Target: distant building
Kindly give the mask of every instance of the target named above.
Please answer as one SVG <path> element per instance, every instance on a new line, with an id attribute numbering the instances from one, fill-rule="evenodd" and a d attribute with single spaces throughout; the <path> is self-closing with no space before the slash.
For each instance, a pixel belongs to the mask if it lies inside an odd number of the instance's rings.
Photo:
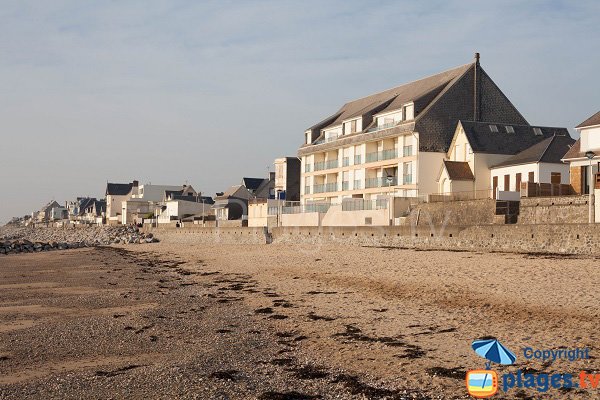
<path id="1" fill-rule="evenodd" d="M 57 201 L 52 200 L 43 207 L 38 211 L 33 213 L 31 217 L 35 219 L 35 222 L 48 222 L 53 220 L 58 213 L 58 211 L 54 212 L 53 213 L 53 209 L 59 209 L 63 208 Z M 58 219 L 63 219 L 61 218 L 55 218 Z"/>
<path id="2" fill-rule="evenodd" d="M 243 178 L 241 185 L 234 185 L 224 192 L 215 196 L 215 202 L 213 206 L 217 222 L 217 225 L 247 226 L 249 200 L 255 201 L 261 199 L 275 199 L 275 173 L 270 173 L 270 178 Z M 239 223 L 229 223 L 225 221 L 239 221 Z"/>
<path id="3" fill-rule="evenodd" d="M 125 225 L 135 223 L 140 223 L 144 219 L 150 219 L 154 217 L 156 211 L 164 200 L 166 191 L 180 191 L 188 186 L 186 185 L 161 185 L 145 184 L 132 187 L 130 198 L 122 202 L 121 219 L 121 224 Z"/>
<path id="4" fill-rule="evenodd" d="M 136 192 L 139 185 L 137 179 L 131 183 L 126 184 L 116 183 L 107 183 L 105 195 L 106 195 L 106 224 L 120 224 L 122 221 L 122 215 L 123 203 L 128 201 L 132 196 L 132 191 L 135 187 Z"/>
<path id="5" fill-rule="evenodd" d="M 274 161 L 275 169 L 275 182 L 274 187 L 276 199 L 291 201 L 300 201 L 300 174 L 301 161 L 296 157 L 282 157 L 284 158 L 279 158 Z"/>

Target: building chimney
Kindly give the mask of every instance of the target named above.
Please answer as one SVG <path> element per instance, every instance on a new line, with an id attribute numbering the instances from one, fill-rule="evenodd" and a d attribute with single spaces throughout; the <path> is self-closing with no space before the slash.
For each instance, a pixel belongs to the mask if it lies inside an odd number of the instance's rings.
<path id="1" fill-rule="evenodd" d="M 475 54 L 474 73 L 474 82 L 473 103 L 474 101 L 473 108 L 474 106 L 473 113 L 473 119 L 476 123 L 480 118 L 480 73 L 479 69 L 480 63 L 480 53 L 476 52 Z"/>
<path id="2" fill-rule="evenodd" d="M 138 187 L 139 186 L 139 182 L 136 180 L 135 179 L 132 183 L 133 188 L 134 187 Z"/>

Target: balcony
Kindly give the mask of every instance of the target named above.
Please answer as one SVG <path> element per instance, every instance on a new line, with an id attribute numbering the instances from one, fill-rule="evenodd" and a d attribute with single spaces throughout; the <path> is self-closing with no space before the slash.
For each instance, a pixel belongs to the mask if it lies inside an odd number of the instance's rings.
<path id="1" fill-rule="evenodd" d="M 412 174 L 408 174 L 410 175 L 403 175 L 403 184 L 406 185 L 411 184 L 413 183 Z"/>
<path id="2" fill-rule="evenodd" d="M 367 130 L 367 132 L 375 132 L 377 131 L 391 128 L 398 124 L 396 123 L 398 122 L 393 122 L 389 123 L 376 126 Z"/>
<path id="3" fill-rule="evenodd" d="M 342 184 L 342 190 L 345 191 L 349 190 L 349 181 L 343 181 Z"/>
<path id="4" fill-rule="evenodd" d="M 353 190 L 357 190 L 362 189 L 362 180 L 354 180 L 353 185 Z"/>
<path id="5" fill-rule="evenodd" d="M 319 162 L 315 162 L 314 165 L 314 171 L 318 171 L 326 169 L 325 168 L 325 161 L 321 161 Z"/>
<path id="6" fill-rule="evenodd" d="M 408 157 L 413 155 L 413 146 L 411 145 L 409 146 L 404 146 L 403 149 L 403 155 L 404 157 Z"/>
<path id="7" fill-rule="evenodd" d="M 337 168 L 339 163 L 340 162 L 336 159 L 333 160 L 317 162 L 314 163 L 314 171 L 319 171 L 328 169 Z"/>
<path id="8" fill-rule="evenodd" d="M 396 149 L 391 149 L 387 150 L 383 150 L 383 151 L 367 153 L 366 156 L 366 161 L 367 163 L 397 158 L 397 153 Z"/>
<path id="9" fill-rule="evenodd" d="M 330 169 L 337 168 L 339 164 L 339 160 L 337 159 L 332 160 L 326 161 L 325 165 L 326 169 Z"/>
<path id="10" fill-rule="evenodd" d="M 339 189 L 337 183 L 328 183 L 326 184 L 322 184 L 314 185 L 313 188 L 313 193 L 317 194 L 318 193 L 335 192 Z"/>
<path id="11" fill-rule="evenodd" d="M 348 157 L 344 157 L 343 160 L 343 167 L 346 167 L 350 165 L 350 158 Z"/>
<path id="12" fill-rule="evenodd" d="M 361 163 L 361 155 L 355 155 L 354 158 L 354 165 L 362 164 Z"/>
<path id="13" fill-rule="evenodd" d="M 393 176 L 389 181 L 387 177 L 382 177 L 372 178 L 366 179 L 366 188 L 377 188 L 384 187 L 393 186 L 397 185 L 397 177 Z"/>

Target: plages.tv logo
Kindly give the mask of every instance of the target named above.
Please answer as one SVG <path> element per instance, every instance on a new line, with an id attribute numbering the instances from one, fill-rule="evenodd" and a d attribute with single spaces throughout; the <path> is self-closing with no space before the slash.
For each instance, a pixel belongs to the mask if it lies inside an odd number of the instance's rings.
<path id="1" fill-rule="evenodd" d="M 474 340 L 471 346 L 476 353 L 487 360 L 485 364 L 485 369 L 473 370 L 468 371 L 466 377 L 466 384 L 468 393 L 472 396 L 478 398 L 487 398 L 495 395 L 498 390 L 498 376 L 496 372 L 491 370 L 491 363 L 510 365 L 514 363 L 516 359 L 516 355 L 500 343 L 497 339 L 493 338 L 487 339 Z"/>

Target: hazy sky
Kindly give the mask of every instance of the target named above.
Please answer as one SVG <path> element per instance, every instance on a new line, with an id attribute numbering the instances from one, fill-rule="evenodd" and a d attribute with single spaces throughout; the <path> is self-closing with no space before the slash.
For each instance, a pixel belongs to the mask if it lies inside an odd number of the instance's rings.
<path id="1" fill-rule="evenodd" d="M 472 61 L 474 52 L 479 50 L 483 67 L 531 124 L 572 127 L 600 109 L 600 1 L 456 1 L 206 1 L 0 1 L 0 223 L 39 208 L 51 198 L 61 202 L 82 195 L 103 197 L 106 181 L 175 184 L 191 183 L 196 189 L 211 195 L 239 182 L 242 176 L 264 176 L 275 157 L 296 154 L 304 129 L 338 109 L 344 102 Z"/>

